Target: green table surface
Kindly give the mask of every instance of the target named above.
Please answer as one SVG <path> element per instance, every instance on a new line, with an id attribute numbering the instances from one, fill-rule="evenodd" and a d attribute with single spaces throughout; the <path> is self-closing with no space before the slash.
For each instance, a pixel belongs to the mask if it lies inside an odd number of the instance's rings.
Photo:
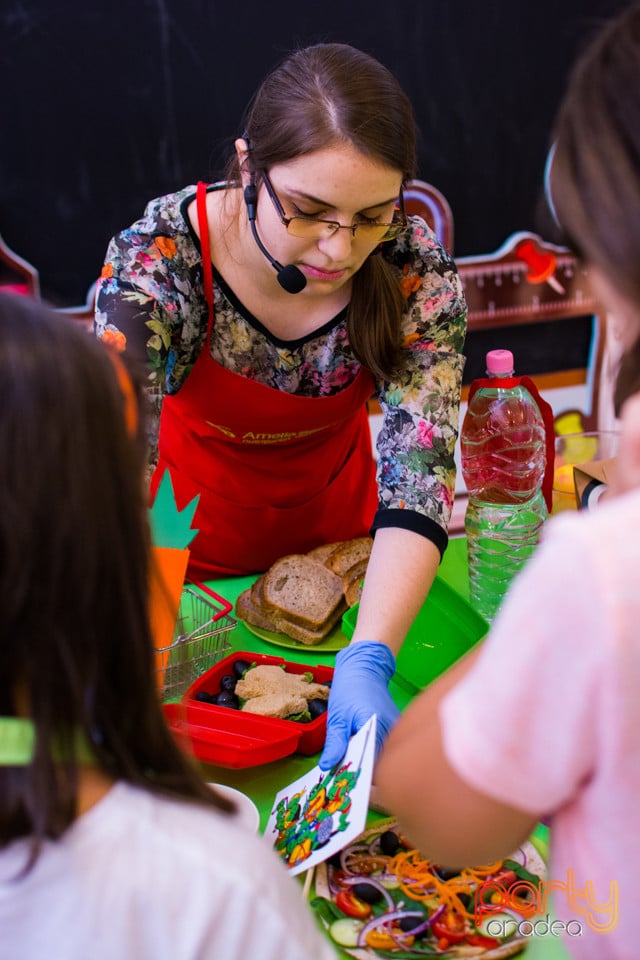
<path id="1" fill-rule="evenodd" d="M 257 806 L 260 814 L 261 831 L 265 829 L 271 810 L 273 800 L 278 791 L 309 770 L 317 763 L 318 755 L 309 757 L 296 754 L 265 765 L 237 770 L 202 764 L 202 768 L 207 780 L 226 784 L 247 793 Z M 239 620 L 228 637 L 233 651 L 248 651 L 282 657 L 288 660 L 315 665 L 334 666 L 335 653 L 320 653 L 312 648 L 298 647 L 294 649 L 278 647 L 256 636 Z M 466 552 L 466 540 L 462 538 L 452 538 L 439 569 L 439 575 L 464 598 L 468 600 L 468 582 Z M 209 580 L 209 586 L 235 605 L 238 595 L 255 581 L 255 576 Z M 376 813 L 371 813 L 372 822 L 377 818 Z M 406 701 L 398 703 L 401 708 Z"/>

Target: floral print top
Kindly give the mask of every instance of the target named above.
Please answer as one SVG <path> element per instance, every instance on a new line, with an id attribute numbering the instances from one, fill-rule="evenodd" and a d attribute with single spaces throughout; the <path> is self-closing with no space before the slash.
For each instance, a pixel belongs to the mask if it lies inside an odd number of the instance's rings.
<path id="1" fill-rule="evenodd" d="M 434 541 L 441 551 L 445 549 L 455 483 L 454 448 L 457 436 L 467 307 L 454 263 L 422 219 L 410 216 L 408 227 L 396 240 L 383 244 L 381 254 L 397 268 L 406 305 L 403 326 L 403 371 L 396 382 L 378 381 L 376 387 L 384 421 L 377 437 L 379 506 L 373 527 L 396 526 L 412 529 Z M 193 366 L 206 338 L 207 318 L 200 245 L 185 213 L 195 194 L 195 185 L 181 191 L 150 201 L 142 218 L 110 240 L 96 298 L 95 330 L 98 337 L 144 360 L 148 369 L 148 390 L 152 407 L 150 449 L 152 465 L 156 457 L 159 419 L 164 396 L 177 393 Z M 345 309 L 316 331 L 296 341 L 279 341 L 248 311 L 214 268 L 215 323 L 210 352 L 216 362 L 243 376 L 293 394 L 314 397 L 334 395 L 353 380 L 360 366 L 349 345 Z"/>

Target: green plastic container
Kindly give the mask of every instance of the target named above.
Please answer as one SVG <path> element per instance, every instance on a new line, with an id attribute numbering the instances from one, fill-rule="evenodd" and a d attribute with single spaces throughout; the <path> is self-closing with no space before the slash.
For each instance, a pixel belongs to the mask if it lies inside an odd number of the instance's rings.
<path id="1" fill-rule="evenodd" d="M 411 697 L 423 689 L 472 648 L 488 632 L 488 624 L 471 606 L 468 602 L 440 577 L 436 577 L 427 598 L 409 631 L 397 659 L 395 673 L 392 684 Z M 358 610 L 358 604 L 346 611 L 342 619 L 342 630 L 349 639 L 353 636 Z"/>

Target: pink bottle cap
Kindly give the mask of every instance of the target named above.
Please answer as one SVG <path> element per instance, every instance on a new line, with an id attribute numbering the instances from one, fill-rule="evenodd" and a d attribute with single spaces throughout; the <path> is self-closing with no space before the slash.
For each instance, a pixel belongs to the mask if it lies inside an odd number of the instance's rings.
<path id="1" fill-rule="evenodd" d="M 512 352 L 505 349 L 498 349 L 487 352 L 486 356 L 486 369 L 488 375 L 499 375 L 512 374 L 514 371 L 514 361 Z"/>

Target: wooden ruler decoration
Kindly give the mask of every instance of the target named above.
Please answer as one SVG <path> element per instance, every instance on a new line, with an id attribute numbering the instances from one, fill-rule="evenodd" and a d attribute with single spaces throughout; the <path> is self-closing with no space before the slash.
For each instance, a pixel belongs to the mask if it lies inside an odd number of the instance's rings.
<path id="1" fill-rule="evenodd" d="M 567 248 L 548 243 L 535 234 L 526 232 L 512 234 L 494 254 L 455 258 L 469 309 L 468 326 L 469 331 L 589 315 L 598 310 L 589 286 L 587 271 Z"/>

